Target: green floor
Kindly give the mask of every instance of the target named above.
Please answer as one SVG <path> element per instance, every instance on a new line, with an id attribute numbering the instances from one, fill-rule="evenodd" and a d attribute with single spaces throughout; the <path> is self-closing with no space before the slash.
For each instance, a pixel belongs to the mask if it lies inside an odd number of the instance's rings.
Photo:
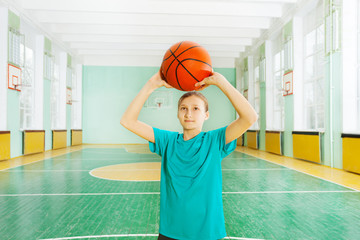
<path id="1" fill-rule="evenodd" d="M 125 182 L 100 179 L 90 176 L 89 171 L 95 168 L 123 163 L 146 162 L 159 162 L 160 158 L 153 154 L 144 154 L 128 153 L 123 149 L 94 149 L 85 149 L 54 158 L 0 172 L 0 240 L 13 239 L 25 240 L 36 239 L 120 239 L 139 240 L 156 239 L 159 225 L 159 182 Z M 227 233 L 230 239 L 325 239 L 360 239 L 360 192 L 259 159 L 235 151 L 223 161 L 223 195 Z"/>

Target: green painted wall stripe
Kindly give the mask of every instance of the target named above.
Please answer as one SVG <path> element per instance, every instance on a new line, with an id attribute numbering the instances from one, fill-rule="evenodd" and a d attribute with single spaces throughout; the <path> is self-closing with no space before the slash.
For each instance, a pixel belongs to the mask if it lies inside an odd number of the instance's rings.
<path id="1" fill-rule="evenodd" d="M 71 55 L 67 54 L 67 65 L 70 69 L 72 66 L 72 59 Z"/>
<path id="2" fill-rule="evenodd" d="M 284 141 L 284 155 L 289 157 L 293 157 L 293 145 L 292 132 L 294 129 L 294 97 L 293 95 L 289 95 L 285 97 L 284 96 L 285 106 L 285 122 Z"/>
<path id="3" fill-rule="evenodd" d="M 9 27 L 14 28 L 14 29 L 19 31 L 20 29 L 20 17 L 18 16 L 10 10 L 9 9 L 8 16 L 8 23 Z"/>
<path id="4" fill-rule="evenodd" d="M 265 58 L 265 43 L 263 43 L 259 48 L 260 61 L 261 60 Z"/>
<path id="5" fill-rule="evenodd" d="M 266 83 L 264 82 L 260 82 L 260 124 L 259 144 L 259 149 L 265 151 L 265 141 L 266 123 Z"/>
<path id="6" fill-rule="evenodd" d="M 51 40 L 46 37 L 45 38 L 44 47 L 44 51 L 47 53 L 51 53 L 52 47 L 52 45 Z"/>
<path id="7" fill-rule="evenodd" d="M 246 57 L 243 61 L 243 67 L 244 71 L 248 69 L 248 58 Z"/>
<path id="8" fill-rule="evenodd" d="M 293 26 L 292 21 L 290 21 L 284 26 L 283 31 L 283 40 L 288 40 L 288 38 L 291 38 L 292 39 L 293 32 L 293 28 L 292 30 Z"/>

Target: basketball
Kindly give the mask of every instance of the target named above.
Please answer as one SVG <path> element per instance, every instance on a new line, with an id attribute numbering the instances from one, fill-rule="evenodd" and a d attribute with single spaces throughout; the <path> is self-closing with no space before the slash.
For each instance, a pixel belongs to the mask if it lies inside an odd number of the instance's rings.
<path id="1" fill-rule="evenodd" d="M 206 49 L 198 44 L 194 42 L 188 41 L 183 41 L 177 43 L 173 45 L 167 50 L 165 54 L 161 65 L 160 72 L 162 79 L 164 80 L 173 87 L 179 90 L 185 91 L 189 91 L 196 90 L 194 85 L 212 74 L 212 66 L 211 59 Z"/>

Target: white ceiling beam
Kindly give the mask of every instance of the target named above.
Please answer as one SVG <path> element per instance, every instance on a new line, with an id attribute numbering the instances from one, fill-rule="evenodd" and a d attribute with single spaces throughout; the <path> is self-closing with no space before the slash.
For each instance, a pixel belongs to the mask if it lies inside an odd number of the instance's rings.
<path id="1" fill-rule="evenodd" d="M 111 55 L 113 56 L 105 55 L 82 55 L 84 65 L 107 66 L 145 66 L 160 67 L 162 60 L 162 56 L 127 56 Z M 215 57 L 211 59 L 213 68 L 234 68 L 235 58 L 219 57 Z"/>
<path id="2" fill-rule="evenodd" d="M 251 38 L 239 38 L 207 37 L 181 36 L 176 37 L 170 36 L 134 36 L 104 35 L 91 35 L 69 34 L 65 34 L 61 36 L 61 40 L 65 42 L 73 42 L 71 43 L 80 42 L 87 42 L 110 43 L 138 43 L 136 44 L 145 43 L 159 43 L 171 45 L 177 42 L 187 40 L 196 42 L 200 44 L 217 45 L 215 44 L 230 45 L 238 45 L 249 46 L 253 43 Z"/>
<path id="3" fill-rule="evenodd" d="M 21 0 L 21 7 L 25 9 L 32 10 L 70 11 L 97 12 L 134 13 L 148 13 L 169 14 L 169 18 L 173 14 L 183 14 L 208 15 L 212 16 L 219 15 L 269 17 L 282 17 L 282 3 L 264 2 L 243 2 L 205 1 L 207 2 L 199 1 L 141 1 L 129 0 L 125 1 L 113 0 L 103 0 L 100 2 L 97 0 L 64 0 L 60 1 L 38 0 L 34 0 L 30 1 L 26 0 Z"/>
<path id="4" fill-rule="evenodd" d="M 176 36 L 187 36 L 210 37 L 218 37 L 249 38 L 256 38 L 260 37 L 261 33 L 261 29 L 244 29 L 222 28 L 218 28 L 190 27 L 178 27 L 156 26 L 134 26 L 104 25 L 70 24 L 50 24 L 50 31 L 56 34 L 95 34 L 128 35 L 139 35 L 162 36 L 167 36 L 171 35 Z"/>
<path id="5" fill-rule="evenodd" d="M 256 28 L 265 29 L 270 28 L 271 18 L 263 17 L 249 17 L 227 16 L 188 15 L 183 15 L 175 14 L 171 16 L 164 14 L 150 14 L 146 13 L 142 14 L 119 13 L 77 12 L 51 11 L 31 11 L 32 16 L 34 16 L 38 22 L 43 23 L 88 24 L 100 24 L 123 25 L 161 26 L 159 25 L 168 26 L 186 26 L 191 27 L 195 25 L 201 27 L 218 27 L 241 28 Z"/>
<path id="6" fill-rule="evenodd" d="M 79 55 L 110 55 L 131 56 L 164 56 L 165 52 L 165 50 L 161 51 L 162 50 L 128 50 L 108 49 L 104 50 L 100 49 L 81 49 L 77 51 L 78 56 Z M 240 52 L 232 52 L 212 51 L 208 51 L 210 56 L 213 57 L 230 57 L 234 58 L 238 57 Z"/>
<path id="7" fill-rule="evenodd" d="M 117 50 L 115 49 L 122 50 L 157 50 L 164 51 L 165 54 L 165 51 L 172 45 L 164 44 L 129 44 L 109 43 L 105 44 L 99 43 L 88 43 L 84 42 L 86 43 L 70 43 L 70 47 L 74 49 L 102 49 L 100 50 L 110 49 Z M 219 45 L 202 45 L 203 47 L 209 51 L 222 51 L 237 52 L 241 52 L 245 51 L 245 47 L 243 46 L 239 46 Z"/>

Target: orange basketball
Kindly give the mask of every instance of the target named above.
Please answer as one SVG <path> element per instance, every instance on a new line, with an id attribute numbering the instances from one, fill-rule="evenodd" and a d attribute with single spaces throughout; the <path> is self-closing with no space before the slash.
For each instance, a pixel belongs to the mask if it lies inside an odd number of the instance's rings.
<path id="1" fill-rule="evenodd" d="M 164 56 L 162 64 L 160 69 L 160 73 L 163 79 L 169 84 L 173 87 L 179 90 L 186 91 L 190 91 L 195 90 L 195 84 L 201 81 L 212 74 L 212 70 L 211 59 L 208 53 L 205 48 L 194 42 L 188 41 L 182 41 L 171 46 L 166 52 Z"/>

